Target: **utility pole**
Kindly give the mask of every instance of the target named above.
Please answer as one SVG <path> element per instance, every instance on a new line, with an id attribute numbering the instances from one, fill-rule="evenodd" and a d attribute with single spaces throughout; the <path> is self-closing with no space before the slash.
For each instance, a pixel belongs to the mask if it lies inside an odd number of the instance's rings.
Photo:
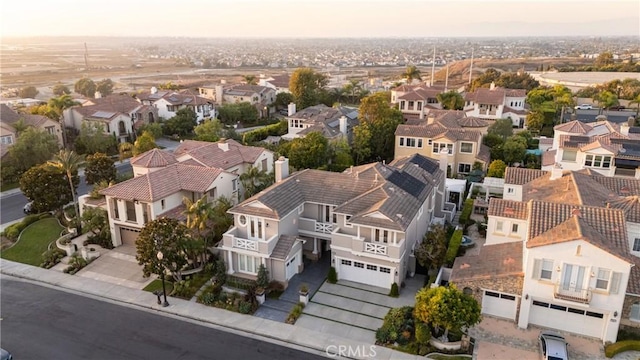
<path id="1" fill-rule="evenodd" d="M 88 52 L 88 50 L 86 42 L 84 44 L 85 51 L 84 54 L 85 67 L 87 72 L 89 72 Z"/>
<path id="2" fill-rule="evenodd" d="M 434 44 L 433 50 L 432 67 L 431 71 L 430 86 L 433 86 L 434 84 L 435 66 L 435 61 L 436 49 Z"/>
<path id="3" fill-rule="evenodd" d="M 449 70 L 449 64 L 447 61 L 446 69 L 446 73 L 445 86 L 444 91 L 447 92 L 448 90 L 448 86 Z"/>
<path id="4" fill-rule="evenodd" d="M 472 53 L 470 67 L 469 74 L 469 78 L 468 82 L 470 86 L 472 79 L 473 66 L 474 56 L 474 48 L 472 48 Z"/>

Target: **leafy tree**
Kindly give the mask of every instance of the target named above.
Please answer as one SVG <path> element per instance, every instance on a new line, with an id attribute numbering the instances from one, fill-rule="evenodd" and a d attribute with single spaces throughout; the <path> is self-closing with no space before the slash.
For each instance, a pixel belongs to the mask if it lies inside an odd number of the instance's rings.
<path id="1" fill-rule="evenodd" d="M 402 75 L 403 78 L 406 79 L 408 84 L 410 84 L 411 83 L 413 79 L 419 80 L 420 82 L 421 78 L 421 73 L 419 69 L 414 65 L 410 65 L 409 67 L 408 65 L 405 71 Z"/>
<path id="2" fill-rule="evenodd" d="M 96 90 L 100 92 L 102 96 L 107 96 L 113 93 L 113 89 L 114 85 L 113 81 L 110 79 L 104 79 L 102 80 L 97 82 L 96 86 Z"/>
<path id="3" fill-rule="evenodd" d="M 244 190 L 244 199 L 247 199 L 259 192 L 265 189 L 269 186 L 274 183 L 275 180 L 273 176 L 265 171 L 252 166 L 247 171 L 240 175 L 239 179 L 241 183 Z"/>
<path id="4" fill-rule="evenodd" d="M 258 111 L 256 107 L 252 105 L 248 102 L 241 102 L 234 104 L 224 104 L 218 108 L 219 116 L 221 121 L 226 124 L 235 124 L 239 122 L 244 123 L 255 123 L 258 119 Z"/>
<path id="5" fill-rule="evenodd" d="M 636 119 L 638 119 L 640 112 L 640 94 L 639 94 L 632 100 L 629 103 L 630 106 L 635 104 L 636 106 Z"/>
<path id="6" fill-rule="evenodd" d="M 62 84 L 57 84 L 53 86 L 52 91 L 54 95 L 59 96 L 67 94 L 70 94 L 71 92 L 67 86 Z"/>
<path id="7" fill-rule="evenodd" d="M 85 176 L 85 180 L 87 184 L 96 184 L 102 181 L 110 182 L 115 181 L 117 171 L 113 161 L 110 157 L 103 153 L 95 153 L 86 157 Z"/>
<path id="8" fill-rule="evenodd" d="M 35 97 L 39 92 L 36 87 L 32 86 L 29 86 L 22 88 L 19 90 L 19 94 L 18 94 L 20 98 L 35 98 Z"/>
<path id="9" fill-rule="evenodd" d="M 210 221 L 213 216 L 213 208 L 207 195 L 206 195 L 195 201 L 193 201 L 185 196 L 183 199 L 183 203 L 185 207 L 184 213 L 187 217 L 186 225 L 192 232 L 192 236 L 202 239 L 203 243 L 201 257 L 201 262 L 204 263 L 207 259 L 207 242 L 209 236 L 203 232 L 210 226 Z"/>
<path id="10" fill-rule="evenodd" d="M 9 148 L 10 163 L 15 167 L 18 174 L 21 174 L 28 169 L 36 165 L 44 163 L 50 159 L 59 150 L 58 139 L 53 135 L 39 130 L 32 127 L 29 127 L 22 131 L 15 144 Z"/>
<path id="11" fill-rule="evenodd" d="M 539 111 L 531 111 L 528 115 L 527 113 L 526 121 L 526 125 L 528 129 L 535 131 L 540 131 L 542 128 L 545 122 L 545 117 L 543 113 Z"/>
<path id="12" fill-rule="evenodd" d="M 356 104 L 362 99 L 363 95 L 363 88 L 359 80 L 353 79 L 343 86 L 342 91 L 345 95 L 346 93 L 349 97 L 349 102 L 352 104 Z M 337 98 L 336 101 L 340 101 Z"/>
<path id="13" fill-rule="evenodd" d="M 178 86 L 180 85 L 174 84 L 170 81 L 169 82 L 162 84 L 158 85 L 158 88 L 162 90 L 178 90 L 182 87 Z"/>
<path id="14" fill-rule="evenodd" d="M 447 250 L 447 231 L 443 225 L 433 224 L 424 236 L 422 241 L 414 252 L 417 260 L 421 266 L 429 268 L 433 270 L 439 269 L 444 263 L 445 257 Z"/>
<path id="15" fill-rule="evenodd" d="M 73 151 L 68 150 L 60 150 L 58 154 L 54 155 L 53 159 L 47 163 L 50 166 L 62 170 L 66 174 L 75 212 L 77 214 L 79 214 L 79 210 L 77 204 L 77 200 L 75 190 L 77 186 L 77 183 L 74 184 L 73 177 L 77 174 L 79 166 L 83 160 L 83 157 L 77 154 Z M 78 233 L 80 233 L 81 222 L 78 222 Z"/>
<path id="16" fill-rule="evenodd" d="M 371 138 L 372 138 L 371 129 L 371 125 L 365 122 L 360 124 L 354 128 L 354 132 L 353 149 L 355 164 L 358 165 L 362 164 L 372 157 Z"/>
<path id="17" fill-rule="evenodd" d="M 56 110 L 49 105 L 47 104 L 38 104 L 40 105 L 36 105 L 30 106 L 26 111 L 30 114 L 37 115 L 41 115 L 57 121 L 60 121 L 60 116 Z"/>
<path id="18" fill-rule="evenodd" d="M 49 99 L 48 105 L 57 115 L 55 119 L 61 119 L 63 114 L 64 110 L 74 106 L 79 105 L 79 103 L 73 100 L 73 98 L 68 94 L 62 94 L 62 95 Z"/>
<path id="19" fill-rule="evenodd" d="M 125 159 L 130 158 L 134 155 L 133 154 L 134 145 L 128 142 L 118 144 L 119 156 L 120 161 L 124 160 Z"/>
<path id="20" fill-rule="evenodd" d="M 146 124 L 142 125 L 138 130 L 138 134 L 141 134 L 145 132 L 149 132 L 153 135 L 154 139 L 158 139 L 158 138 L 162 137 L 163 132 L 163 128 L 161 124 L 157 122 L 153 122 L 155 123 Z"/>
<path id="21" fill-rule="evenodd" d="M 155 142 L 153 134 L 149 132 L 143 132 L 143 134 L 137 138 L 134 143 L 133 150 L 133 155 L 136 156 L 141 154 L 145 152 L 158 147 Z"/>
<path id="22" fill-rule="evenodd" d="M 230 199 L 223 196 L 219 196 L 213 203 L 212 213 L 211 217 L 213 224 L 212 226 L 214 235 L 214 240 L 218 241 L 222 239 L 222 234 L 228 230 L 233 224 L 233 219 L 232 215 L 227 212 L 233 205 L 233 203 Z"/>
<path id="23" fill-rule="evenodd" d="M 343 138 L 337 140 L 333 140 L 329 142 L 330 161 L 329 168 L 330 171 L 341 172 L 353 165 L 353 160 L 351 154 L 351 149 L 347 140 Z"/>
<path id="24" fill-rule="evenodd" d="M 310 68 L 298 68 L 293 73 L 290 78 L 289 88 L 294 98 L 298 111 L 310 106 L 317 105 L 320 101 L 321 93 L 329 81 L 325 75 L 316 72 Z"/>
<path id="25" fill-rule="evenodd" d="M 108 214 L 105 209 L 98 207 L 86 207 L 83 212 L 81 219 L 85 229 L 89 230 L 92 234 L 90 238 L 103 247 L 109 249 L 113 247 L 108 219 Z"/>
<path id="26" fill-rule="evenodd" d="M 243 79 L 248 85 L 256 85 L 258 84 L 258 80 L 255 75 L 245 75 L 244 74 Z"/>
<path id="27" fill-rule="evenodd" d="M 607 51 L 602 53 L 596 58 L 595 63 L 596 66 L 604 66 L 611 65 L 615 62 L 614 61 L 612 53 Z"/>
<path id="28" fill-rule="evenodd" d="M 508 72 L 500 75 L 500 76 L 495 82 L 496 85 L 504 88 L 513 89 L 524 89 L 529 91 L 539 86 L 539 82 L 532 77 L 527 73 L 522 73 Z"/>
<path id="29" fill-rule="evenodd" d="M 139 265 L 143 265 L 143 273 L 145 277 L 155 274 L 160 276 L 164 276 L 165 270 L 169 271 L 176 282 L 182 280 L 181 271 L 188 262 L 183 250 L 192 241 L 188 228 L 177 220 L 170 218 L 159 218 L 145 224 L 136 241 L 136 259 Z M 158 259 L 158 252 L 162 252 L 162 260 Z"/>
<path id="30" fill-rule="evenodd" d="M 358 114 L 360 125 L 364 123 L 368 123 L 371 134 L 370 144 L 371 152 L 371 157 L 382 160 L 383 159 L 389 161 L 393 159 L 393 155 L 395 143 L 395 133 L 397 126 L 403 122 L 402 113 L 396 108 L 392 108 L 390 102 L 390 94 L 386 92 L 378 92 L 362 99 Z"/>
<path id="31" fill-rule="evenodd" d="M 595 101 L 598 102 L 600 108 L 598 113 L 602 114 L 603 109 L 607 109 L 612 106 L 618 105 L 619 101 L 616 95 L 613 93 L 609 91 L 603 91 L 598 94 L 594 98 Z"/>
<path id="32" fill-rule="evenodd" d="M 164 129 L 166 134 L 171 135 L 175 134 L 183 136 L 193 131 L 193 129 L 197 124 L 197 115 L 191 107 L 187 107 L 177 111 L 175 116 L 169 119 L 165 124 Z"/>
<path id="33" fill-rule="evenodd" d="M 481 319 L 481 308 L 477 301 L 471 296 L 463 293 L 452 284 L 446 287 L 442 286 L 428 289 L 426 288 L 421 289 L 416 296 L 416 302 L 414 310 L 414 317 L 419 320 L 425 323 L 429 323 L 437 327 L 446 329 L 443 338 L 447 337 L 449 331 L 459 331 L 463 329 L 471 327 L 479 323 Z"/>
<path id="34" fill-rule="evenodd" d="M 78 153 L 90 154 L 99 152 L 104 153 L 113 153 L 117 145 L 117 141 L 115 137 L 105 132 L 103 124 L 96 122 L 87 122 L 83 122 L 78 136 L 75 141 L 74 147 Z"/>
<path id="35" fill-rule="evenodd" d="M 24 195 L 33 202 L 33 209 L 39 212 L 61 210 L 67 204 L 74 200 L 65 171 L 61 168 L 52 167 L 47 164 L 41 164 L 32 167 L 23 174 L 20 179 L 20 188 Z M 73 176 L 73 183 L 76 187 L 78 183 L 78 176 Z"/>
<path id="36" fill-rule="evenodd" d="M 503 146 L 504 155 L 504 159 L 507 163 L 512 164 L 516 162 L 522 162 L 526 154 L 527 144 L 527 140 L 520 136 L 510 136 L 505 142 Z"/>
<path id="37" fill-rule="evenodd" d="M 196 140 L 202 141 L 215 142 L 219 140 L 220 136 L 219 136 L 223 129 L 222 125 L 218 119 L 209 119 L 211 120 L 206 120 L 199 125 L 194 128 L 194 131 L 196 135 Z"/>
<path id="38" fill-rule="evenodd" d="M 500 77 L 500 73 L 497 69 L 489 68 L 481 75 L 472 81 L 469 87 L 469 92 L 474 92 L 477 88 L 482 87 L 488 87 L 489 84 L 496 81 Z"/>
<path id="39" fill-rule="evenodd" d="M 461 94 L 455 90 L 451 90 L 444 93 L 437 94 L 437 99 L 442 105 L 444 109 L 451 110 L 462 110 L 465 103 L 464 99 Z"/>
<path id="40" fill-rule="evenodd" d="M 74 84 L 74 90 L 75 92 L 90 98 L 94 97 L 97 87 L 94 81 L 88 78 L 83 78 L 79 80 Z"/>
<path id="41" fill-rule="evenodd" d="M 265 289 L 268 285 L 269 282 L 268 277 L 268 272 L 264 264 L 260 264 L 258 270 L 256 283 L 259 288 Z"/>
<path id="42" fill-rule="evenodd" d="M 283 92 L 276 94 L 276 99 L 275 97 L 274 105 L 279 108 L 287 108 L 290 103 L 294 102 L 294 98 L 292 94 L 287 92 Z"/>
<path id="43" fill-rule="evenodd" d="M 513 125 L 512 120 L 508 119 L 497 119 L 488 129 L 488 134 L 496 134 L 501 136 L 505 141 L 509 137 L 513 135 Z"/>
<path id="44" fill-rule="evenodd" d="M 504 161 L 500 160 L 495 160 L 490 163 L 487 174 L 488 177 L 504 178 L 505 171 L 507 166 Z"/>

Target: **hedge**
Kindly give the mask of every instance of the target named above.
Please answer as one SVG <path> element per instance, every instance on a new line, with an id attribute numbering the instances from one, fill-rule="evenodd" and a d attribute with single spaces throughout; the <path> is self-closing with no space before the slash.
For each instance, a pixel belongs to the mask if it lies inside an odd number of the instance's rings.
<path id="1" fill-rule="evenodd" d="M 605 346 L 605 357 L 610 358 L 621 352 L 636 350 L 634 351 L 640 351 L 640 340 L 624 340 Z"/>
<path id="2" fill-rule="evenodd" d="M 28 215 L 20 222 L 11 225 L 6 228 L 4 232 L 4 235 L 11 240 L 16 240 L 21 232 L 28 226 L 32 224 L 41 219 L 52 216 L 48 213 L 44 213 L 40 214 L 34 214 Z"/>
<path id="3" fill-rule="evenodd" d="M 265 126 L 261 128 L 255 130 L 249 131 L 243 134 L 243 142 L 245 145 L 264 140 L 269 136 L 280 136 L 286 134 L 288 131 L 288 124 L 286 119 L 275 124 Z"/>
<path id="4" fill-rule="evenodd" d="M 464 203 L 459 220 L 460 224 L 464 225 L 462 226 L 467 226 L 469 222 L 471 214 L 473 209 L 474 201 L 473 199 L 466 199 Z"/>
<path id="5" fill-rule="evenodd" d="M 463 232 L 461 229 L 457 229 L 453 234 L 450 240 L 449 245 L 445 257 L 445 264 L 452 266 L 455 259 L 457 255 L 462 242 Z"/>

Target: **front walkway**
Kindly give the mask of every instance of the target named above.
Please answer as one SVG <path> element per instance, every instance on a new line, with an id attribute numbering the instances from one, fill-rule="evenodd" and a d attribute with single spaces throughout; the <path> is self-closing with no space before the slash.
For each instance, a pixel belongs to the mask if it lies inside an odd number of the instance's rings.
<path id="1" fill-rule="evenodd" d="M 309 292 L 312 296 L 318 290 L 326 278 L 330 267 L 330 253 L 326 252 L 320 260 L 315 262 L 305 259 L 303 272 L 295 275 L 289 280 L 288 287 L 278 299 L 273 299 L 267 298 L 254 314 L 256 316 L 267 319 L 277 321 L 284 322 L 292 308 L 299 302 L 299 288 L 304 282 L 309 288 Z"/>
<path id="2" fill-rule="evenodd" d="M 295 325 L 312 330 L 330 333 L 336 336 L 347 338 L 371 344 L 375 344 L 375 331 L 382 326 L 384 318 L 390 309 L 403 306 L 413 306 L 415 302 L 415 294 L 422 286 L 424 282 L 424 276 L 418 274 L 415 278 L 407 279 L 399 297 L 395 298 L 388 296 L 388 289 L 342 280 L 335 284 L 325 282 L 312 298 Z"/>

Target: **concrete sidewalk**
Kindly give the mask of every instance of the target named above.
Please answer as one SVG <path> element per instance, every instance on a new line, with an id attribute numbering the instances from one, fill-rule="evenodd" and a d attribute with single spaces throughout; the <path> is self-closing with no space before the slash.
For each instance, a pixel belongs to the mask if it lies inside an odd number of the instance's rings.
<path id="1" fill-rule="evenodd" d="M 371 358 L 371 346 L 375 351 L 377 359 L 416 359 L 420 357 L 399 352 L 370 343 L 360 342 L 336 336 L 330 332 L 319 332 L 296 326 L 233 312 L 175 298 L 170 299 L 171 306 L 164 308 L 156 304 L 157 298 L 151 293 L 101 281 L 52 271 L 32 266 L 0 259 L 0 273 L 6 276 L 10 276 L 48 285 L 64 291 L 70 291 L 148 311 L 154 311 L 167 316 L 176 316 L 188 321 L 200 322 L 210 326 L 218 326 L 228 331 L 234 331 L 286 346 L 294 347 L 307 352 L 333 357 L 339 347 L 346 349 L 344 358 L 360 359 Z"/>

